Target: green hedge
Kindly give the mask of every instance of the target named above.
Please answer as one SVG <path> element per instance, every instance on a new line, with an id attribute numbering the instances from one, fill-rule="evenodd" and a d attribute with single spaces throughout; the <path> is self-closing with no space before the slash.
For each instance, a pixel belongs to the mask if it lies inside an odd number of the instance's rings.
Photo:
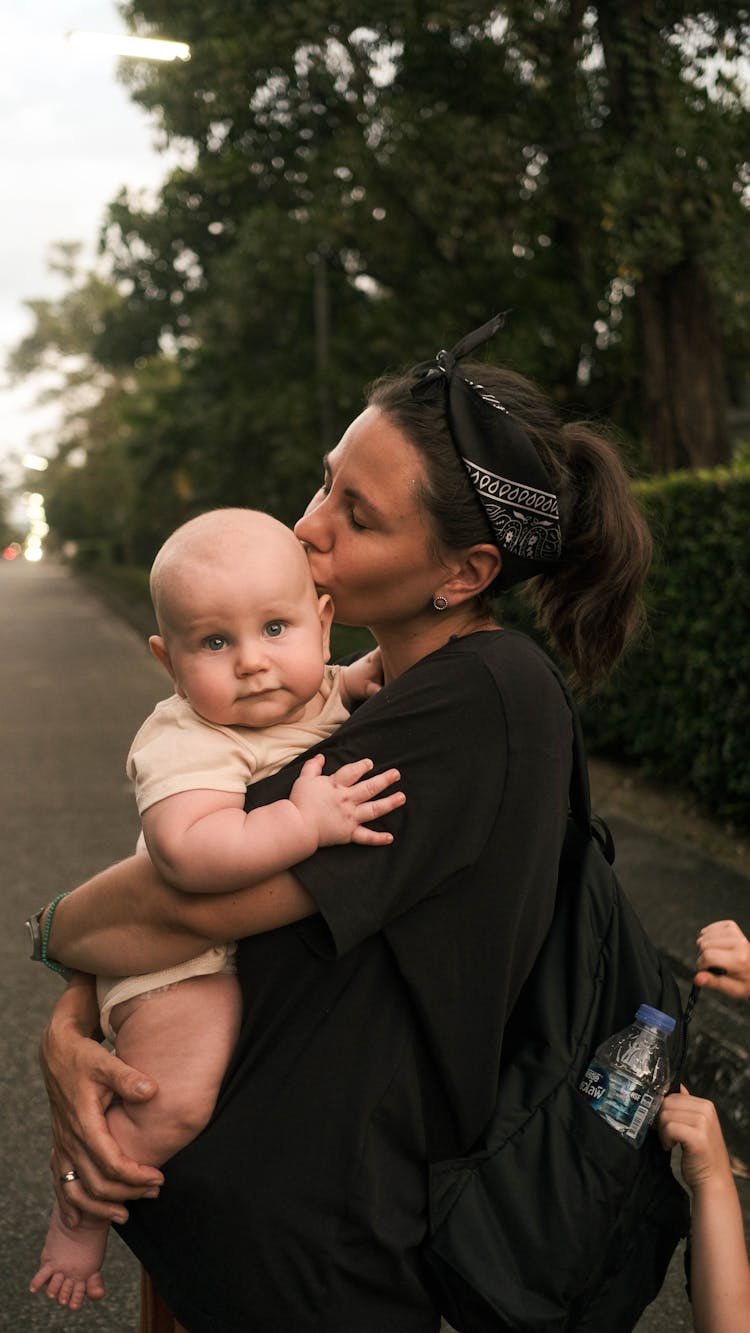
<path id="1" fill-rule="evenodd" d="M 649 629 L 639 645 L 632 649 L 608 686 L 584 709 L 584 722 L 590 750 L 637 761 L 645 773 L 679 783 L 693 792 L 705 809 L 743 826 L 750 826 L 750 466 L 706 472 L 682 473 L 638 484 L 637 489 L 655 537 L 656 557 L 648 588 Z"/>

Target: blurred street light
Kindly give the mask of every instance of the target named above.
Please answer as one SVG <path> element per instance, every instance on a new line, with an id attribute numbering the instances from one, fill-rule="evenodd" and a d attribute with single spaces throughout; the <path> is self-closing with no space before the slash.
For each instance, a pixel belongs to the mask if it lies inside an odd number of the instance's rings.
<path id="1" fill-rule="evenodd" d="M 135 37 L 124 34 L 112 34 L 92 32 L 83 30 L 74 30 L 66 33 L 67 41 L 78 48 L 99 49 L 114 54 L 132 58 L 162 61 L 190 60 L 190 47 L 187 43 L 157 39 Z"/>

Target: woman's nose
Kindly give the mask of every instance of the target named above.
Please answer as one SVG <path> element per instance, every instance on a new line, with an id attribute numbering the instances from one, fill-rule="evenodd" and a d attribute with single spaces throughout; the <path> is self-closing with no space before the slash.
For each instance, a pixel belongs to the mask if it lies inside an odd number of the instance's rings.
<path id="1" fill-rule="evenodd" d="M 295 534 L 301 542 L 317 550 L 325 550 L 330 543 L 325 510 L 325 500 L 316 503 L 313 501 L 304 514 L 297 522 L 294 527 Z"/>

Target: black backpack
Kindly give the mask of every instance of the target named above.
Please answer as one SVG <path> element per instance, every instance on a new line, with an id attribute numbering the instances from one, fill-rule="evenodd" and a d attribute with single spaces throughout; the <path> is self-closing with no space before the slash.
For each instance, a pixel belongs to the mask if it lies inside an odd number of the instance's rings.
<path id="1" fill-rule="evenodd" d="M 621 889 L 612 866 L 615 851 L 608 830 L 592 823 L 586 761 L 578 713 L 562 677 L 558 675 L 574 718 L 574 756 L 567 831 L 561 860 L 554 917 L 545 942 L 510 1018 L 504 1038 L 503 1066 L 495 1112 L 474 1155 L 431 1163 L 429 1170 L 429 1234 L 423 1251 L 444 1317 L 461 1333 L 551 1333 L 562 1330 L 584 1333 L 628 1333 L 660 1288 L 674 1250 L 689 1228 L 689 1204 L 653 1131 L 637 1150 L 594 1113 L 576 1087 L 592 1053 L 602 1041 L 631 1022 L 641 1002 L 661 1009 L 678 1020 L 669 1044 L 676 1088 L 686 1047 L 685 1016 L 678 987 Z M 429 1098 L 425 1096 L 430 1140 Z"/>

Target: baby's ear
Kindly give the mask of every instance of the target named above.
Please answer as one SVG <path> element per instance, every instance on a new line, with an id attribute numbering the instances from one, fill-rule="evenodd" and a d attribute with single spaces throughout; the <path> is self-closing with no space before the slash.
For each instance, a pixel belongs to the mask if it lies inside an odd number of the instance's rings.
<path id="1" fill-rule="evenodd" d="M 154 656 L 164 668 L 175 683 L 177 683 L 175 674 L 169 654 L 165 643 L 161 635 L 152 635 L 149 639 L 149 648 Z"/>
<path id="2" fill-rule="evenodd" d="M 318 597 L 318 608 L 323 638 L 323 651 L 325 660 L 327 662 L 330 655 L 330 635 L 334 612 L 334 605 L 332 599 L 329 594 L 324 594 Z"/>

